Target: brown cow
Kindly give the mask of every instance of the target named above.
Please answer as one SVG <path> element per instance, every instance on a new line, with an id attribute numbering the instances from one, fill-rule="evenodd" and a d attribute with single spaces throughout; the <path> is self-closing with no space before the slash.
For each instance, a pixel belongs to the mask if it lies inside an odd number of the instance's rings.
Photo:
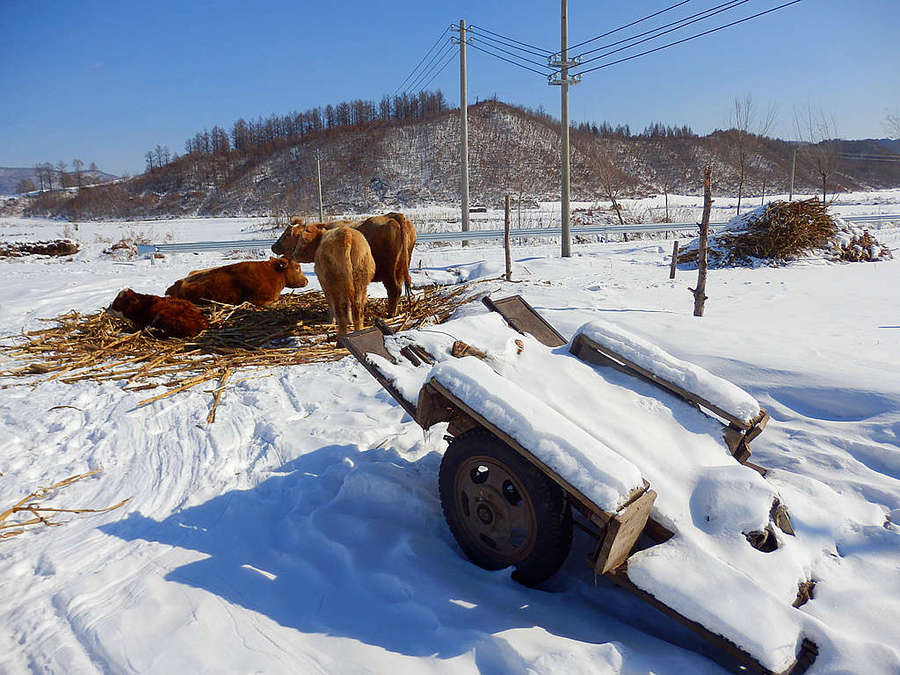
<path id="1" fill-rule="evenodd" d="M 299 241 L 300 234 L 303 229 L 303 219 L 299 217 L 293 217 L 290 224 L 284 231 L 277 241 L 271 247 L 272 252 L 277 255 L 289 257 L 296 247 Z M 339 220 L 322 223 L 329 229 L 342 226 L 356 227 L 357 223 L 349 220 Z"/>
<path id="2" fill-rule="evenodd" d="M 376 269 L 373 281 L 383 283 L 387 293 L 387 316 L 393 316 L 396 312 L 401 292 L 405 284 L 407 298 L 410 302 L 411 292 L 411 283 L 409 268 L 412 252 L 417 237 L 415 227 L 401 213 L 394 212 L 381 216 L 370 217 L 356 227 L 365 237 L 370 246 Z"/>
<path id="3" fill-rule="evenodd" d="M 361 233 L 347 226 L 329 228 L 326 223 L 306 224 L 299 233 L 299 241 L 293 252 L 293 258 L 300 262 L 315 262 L 315 270 L 328 304 L 339 335 L 347 333 L 352 325 L 357 331 L 363 328 L 367 289 L 375 272 L 375 266 L 368 243 Z"/>
<path id="4" fill-rule="evenodd" d="M 213 301 L 235 305 L 247 301 L 257 305 L 267 305 L 277 300 L 284 287 L 299 288 L 306 286 L 308 282 L 295 261 L 285 258 L 270 257 L 268 261 L 249 261 L 193 272 L 186 277 L 177 281 L 166 290 L 166 295 L 184 298 L 193 302 Z"/>
<path id="5" fill-rule="evenodd" d="M 149 328 L 152 332 L 158 332 L 163 337 L 193 337 L 209 327 L 207 319 L 191 302 L 181 299 L 136 293 L 130 289 L 123 289 L 107 310 L 111 315 L 128 317 L 139 329 Z"/>
<path id="6" fill-rule="evenodd" d="M 339 221 L 324 224 L 327 229 L 346 225 L 359 230 L 365 237 L 370 247 L 375 266 L 375 275 L 373 281 L 383 283 L 388 296 L 387 315 L 392 316 L 396 313 L 399 297 L 405 284 L 408 299 L 411 294 L 411 282 L 409 274 L 409 267 L 412 251 L 417 239 L 415 227 L 401 213 L 393 212 L 385 215 L 372 217 L 358 224 L 352 224 L 348 221 Z M 301 219 L 296 217 L 292 219 L 293 225 L 288 227 L 272 247 L 272 251 L 281 255 L 289 255 L 296 246 L 303 228 Z"/>

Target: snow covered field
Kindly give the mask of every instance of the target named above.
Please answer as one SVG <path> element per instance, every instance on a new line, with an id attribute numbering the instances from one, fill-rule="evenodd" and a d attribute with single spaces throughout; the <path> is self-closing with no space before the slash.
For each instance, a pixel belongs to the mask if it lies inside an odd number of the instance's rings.
<path id="1" fill-rule="evenodd" d="M 127 506 L 107 514 L 72 517 L 62 528 L 37 528 L 0 544 L 0 672 L 225 672 L 656 673 L 721 672 L 717 665 L 687 648 L 699 646 L 683 629 L 593 574 L 583 562 L 590 542 L 578 537 L 565 567 L 539 590 L 520 587 L 506 571 L 487 572 L 465 561 L 444 522 L 437 495 L 437 473 L 444 445 L 438 434 L 424 435 L 355 360 L 272 370 L 228 387 L 212 425 L 205 424 L 211 397 L 202 387 L 135 409 L 148 392 L 124 392 L 116 383 L 45 383 L 33 388 L 8 379 L 0 393 L 0 511 L 41 485 L 103 466 L 103 473 L 61 491 L 54 504 L 101 508 L 131 496 Z M 771 481 L 837 542 L 806 571 L 819 581 L 816 598 L 803 606 L 823 650 L 811 672 L 896 673 L 900 668 L 900 530 L 885 519 L 900 522 L 900 255 L 900 227 L 885 227 L 874 234 L 894 249 L 895 260 L 872 264 L 832 264 L 810 261 L 782 268 L 715 270 L 710 273 L 706 317 L 691 317 L 693 272 L 668 281 L 668 246 L 658 242 L 576 245 L 573 259 L 561 261 L 557 244 L 514 249 L 514 283 L 486 280 L 476 288 L 497 297 L 520 293 L 567 337 L 587 321 L 603 318 L 733 382 L 759 400 L 774 418 L 753 445 L 753 460 L 771 469 Z M 122 287 L 158 294 L 189 270 L 221 263 L 220 254 L 179 254 L 157 261 L 108 257 L 100 251 L 132 230 L 156 241 L 258 238 L 257 218 L 82 224 L 73 233 L 85 246 L 72 260 L 1 259 L 0 336 L 41 326 L 38 318 L 105 307 Z M 481 246 L 416 250 L 414 281 L 493 277 L 502 270 L 502 249 Z M 843 196 L 837 210 L 842 215 L 900 212 L 900 190 Z M 0 238 L 47 239 L 61 236 L 65 223 L 0 218 Z M 699 198 L 684 197 L 684 206 L 694 208 Z M 319 288 L 309 265 L 310 288 Z"/>

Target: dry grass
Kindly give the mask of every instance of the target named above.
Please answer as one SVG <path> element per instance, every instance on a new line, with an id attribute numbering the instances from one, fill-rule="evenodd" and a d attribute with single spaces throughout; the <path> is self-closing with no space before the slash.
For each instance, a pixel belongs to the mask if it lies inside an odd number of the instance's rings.
<path id="1" fill-rule="evenodd" d="M 142 401 L 137 405 L 143 405 L 212 380 L 218 380 L 208 421 L 214 421 L 216 407 L 227 382 L 235 382 L 233 376 L 241 370 L 336 360 L 349 353 L 335 344 L 335 325 L 328 322 L 327 305 L 320 291 L 284 295 L 270 307 L 219 305 L 203 308 L 211 327 L 193 339 L 159 339 L 144 331 L 134 332 L 128 320 L 112 317 L 104 311 L 83 315 L 75 311 L 47 320 L 55 326 L 8 337 L 0 345 L 0 351 L 21 365 L 0 371 L 0 377 L 9 378 L 38 375 L 20 380 L 21 385 L 51 380 L 72 383 L 86 380 L 124 382 L 124 389 L 133 391 L 165 387 L 164 391 Z M 428 289 L 414 295 L 411 308 L 402 298 L 399 314 L 386 322 L 397 331 L 414 327 L 429 321 L 439 322 L 468 300 L 469 284 L 449 290 Z M 368 299 L 365 325 L 371 325 L 382 313 L 384 299 Z"/>
<path id="2" fill-rule="evenodd" d="M 87 513 L 100 513 L 110 511 L 123 506 L 129 499 L 125 499 L 114 505 L 102 509 L 79 508 L 66 508 L 46 506 L 42 502 L 53 495 L 56 491 L 83 479 L 101 473 L 102 468 L 82 474 L 72 476 L 46 487 L 40 487 L 20 500 L 16 504 L 0 513 L 0 539 L 9 538 L 24 533 L 31 525 L 59 526 L 63 524 L 52 520 L 53 514 L 68 513 L 78 514 Z M 24 519 L 19 514 L 26 515 Z"/>

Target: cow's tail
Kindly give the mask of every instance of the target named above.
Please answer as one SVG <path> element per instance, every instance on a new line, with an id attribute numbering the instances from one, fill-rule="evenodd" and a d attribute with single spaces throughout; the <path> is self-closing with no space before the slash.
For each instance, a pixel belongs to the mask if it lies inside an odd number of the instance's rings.
<path id="1" fill-rule="evenodd" d="M 407 301 L 407 311 L 411 310 L 412 306 L 411 281 L 409 270 L 411 259 L 411 251 L 412 245 L 407 228 L 404 226 L 402 221 L 397 221 L 400 227 L 401 239 L 401 252 L 396 261 L 397 268 L 394 277 L 396 279 L 403 279 Z"/>

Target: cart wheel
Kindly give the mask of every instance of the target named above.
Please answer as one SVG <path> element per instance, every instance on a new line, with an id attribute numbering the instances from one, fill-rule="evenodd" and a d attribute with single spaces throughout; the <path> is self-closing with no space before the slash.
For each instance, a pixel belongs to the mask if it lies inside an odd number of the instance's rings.
<path id="1" fill-rule="evenodd" d="M 539 584 L 557 571 L 567 557 L 572 542 L 572 519 L 570 506 L 563 490 L 539 469 L 482 427 L 461 434 L 451 442 L 442 460 L 439 477 L 439 489 L 444 515 L 457 542 L 472 562 L 486 569 L 493 570 L 515 565 L 514 579 L 528 586 Z"/>

